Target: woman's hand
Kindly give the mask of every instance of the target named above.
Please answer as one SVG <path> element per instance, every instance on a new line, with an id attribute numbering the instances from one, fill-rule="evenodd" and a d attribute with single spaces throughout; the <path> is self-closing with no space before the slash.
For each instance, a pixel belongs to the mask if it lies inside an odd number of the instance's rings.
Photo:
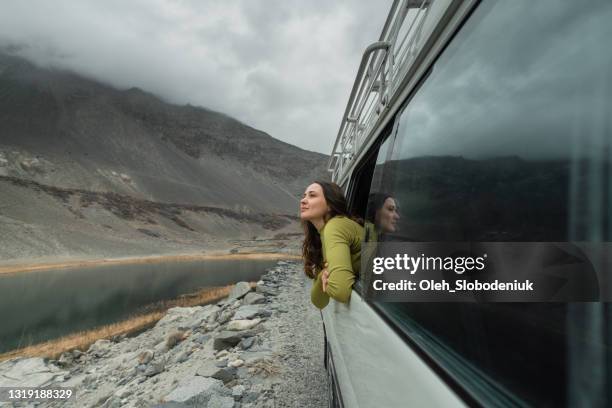
<path id="1" fill-rule="evenodd" d="M 327 288 L 328 281 L 329 277 L 329 272 L 327 268 L 328 267 L 328 263 L 326 262 L 325 261 L 324 268 L 321 273 L 321 277 L 322 285 L 323 292 L 326 292 Z"/>

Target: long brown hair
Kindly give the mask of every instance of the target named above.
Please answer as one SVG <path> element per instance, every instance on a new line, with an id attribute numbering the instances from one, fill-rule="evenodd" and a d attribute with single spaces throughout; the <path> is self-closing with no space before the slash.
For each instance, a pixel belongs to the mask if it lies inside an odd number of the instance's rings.
<path id="1" fill-rule="evenodd" d="M 304 271 L 307 276 L 312 279 L 316 278 L 315 268 L 322 269 L 323 265 L 322 243 L 319 233 L 315 227 L 310 221 L 302 220 L 301 222 L 304 230 L 305 236 L 302 248 L 302 253 L 304 261 Z M 312 182 L 320 185 L 322 189 L 324 197 L 329 208 L 325 221 L 339 215 L 351 218 L 361 223 L 359 219 L 355 219 L 348 211 L 346 199 L 342 190 L 338 185 L 332 182 L 319 181 Z"/>

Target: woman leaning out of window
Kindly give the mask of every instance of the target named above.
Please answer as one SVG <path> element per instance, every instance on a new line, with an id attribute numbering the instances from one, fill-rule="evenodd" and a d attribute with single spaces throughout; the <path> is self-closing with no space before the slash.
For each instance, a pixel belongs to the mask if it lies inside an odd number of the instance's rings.
<path id="1" fill-rule="evenodd" d="M 317 308 L 322 309 L 328 304 L 330 297 L 342 303 L 348 303 L 355 278 L 359 271 L 361 258 L 361 243 L 363 235 L 363 228 L 360 221 L 350 216 L 344 195 L 340 187 L 334 183 L 316 181 L 307 187 L 300 203 L 300 216 L 305 234 L 303 246 L 304 270 L 308 277 L 315 280 L 311 290 L 311 301 Z"/>

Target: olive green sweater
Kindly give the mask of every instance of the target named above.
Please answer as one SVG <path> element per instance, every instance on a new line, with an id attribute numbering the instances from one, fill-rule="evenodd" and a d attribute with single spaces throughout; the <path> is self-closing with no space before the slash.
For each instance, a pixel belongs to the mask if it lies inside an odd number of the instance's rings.
<path id="1" fill-rule="evenodd" d="M 311 290 L 311 301 L 317 308 L 322 309 L 329 303 L 330 297 L 340 302 L 348 303 L 355 277 L 359 273 L 361 258 L 361 244 L 363 236 L 363 227 L 354 221 L 344 216 L 336 216 L 329 220 L 319 232 L 321 239 L 323 260 L 328 263 L 329 278 L 326 292 L 323 292 L 320 270 L 318 271 Z"/>

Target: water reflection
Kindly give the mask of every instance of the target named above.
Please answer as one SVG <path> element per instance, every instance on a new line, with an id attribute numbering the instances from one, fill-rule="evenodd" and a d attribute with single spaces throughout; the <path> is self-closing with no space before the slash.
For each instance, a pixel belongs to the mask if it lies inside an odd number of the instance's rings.
<path id="1" fill-rule="evenodd" d="M 206 287 L 227 285 L 242 280 L 249 281 L 258 280 L 265 270 L 275 264 L 277 260 L 205 260 L 207 261 L 146 264 L 109 265 L 77 269 L 55 270 L 0 276 L 0 308 L 2 319 L 0 327 L 0 352 L 58 337 L 70 333 L 112 323 L 126 318 L 144 306 L 163 300 L 175 298 L 182 294 L 191 293 Z"/>

